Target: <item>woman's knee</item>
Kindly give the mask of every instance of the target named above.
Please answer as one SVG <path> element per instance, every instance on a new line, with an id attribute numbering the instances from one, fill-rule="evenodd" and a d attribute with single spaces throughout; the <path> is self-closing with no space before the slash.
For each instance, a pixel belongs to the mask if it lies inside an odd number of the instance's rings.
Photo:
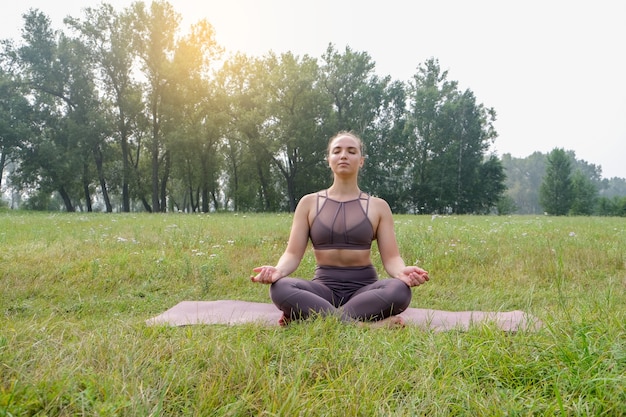
<path id="1" fill-rule="evenodd" d="M 400 279 L 388 279 L 387 287 L 394 296 L 396 300 L 397 305 L 402 306 L 402 308 L 406 308 L 410 304 L 412 296 L 412 292 L 409 286 Z"/>
<path id="2" fill-rule="evenodd" d="M 287 297 L 292 294 L 296 287 L 296 279 L 288 277 L 284 277 L 275 282 L 270 285 L 270 296 L 273 302 L 277 303 L 281 303 Z"/>

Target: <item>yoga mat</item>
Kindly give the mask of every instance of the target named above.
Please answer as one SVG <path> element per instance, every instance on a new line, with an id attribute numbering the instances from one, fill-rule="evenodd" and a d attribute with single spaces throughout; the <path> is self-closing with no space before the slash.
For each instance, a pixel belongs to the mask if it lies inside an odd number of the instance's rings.
<path id="1" fill-rule="evenodd" d="M 146 325 L 159 325 L 180 326 L 206 324 L 222 324 L 233 325 L 245 323 L 256 323 L 266 325 L 277 325 L 282 314 L 273 304 L 233 300 L 219 300 L 217 301 L 182 301 L 164 312 L 147 320 Z M 436 331 L 457 330 L 468 330 L 473 324 L 486 323 L 493 323 L 503 330 L 512 332 L 526 330 L 532 331 L 541 328 L 541 322 L 532 316 L 520 310 L 501 312 L 462 311 L 457 312 L 427 309 L 409 308 L 401 314 L 408 326 L 417 326 L 422 328 Z"/>

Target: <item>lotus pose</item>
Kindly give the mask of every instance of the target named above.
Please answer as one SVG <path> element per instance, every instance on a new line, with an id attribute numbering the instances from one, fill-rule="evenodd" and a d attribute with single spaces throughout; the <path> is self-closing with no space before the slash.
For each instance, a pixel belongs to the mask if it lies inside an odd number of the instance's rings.
<path id="1" fill-rule="evenodd" d="M 401 318 L 397 316 L 409 306 L 412 294 L 411 287 L 423 284 L 429 280 L 428 272 L 416 266 L 407 266 L 400 255 L 394 230 L 394 224 L 390 208 L 385 200 L 371 196 L 360 190 L 358 184 L 358 173 L 364 163 L 363 144 L 359 137 L 349 132 L 341 132 L 329 140 L 327 159 L 334 178 L 333 183 L 328 189 L 303 196 L 295 210 L 290 236 L 286 249 L 275 266 L 260 266 L 253 269 L 255 274 L 250 277 L 253 282 L 270 284 L 270 295 L 273 302 L 283 313 L 280 324 L 285 325 L 292 320 L 304 319 L 313 314 L 323 315 L 338 314 L 342 321 L 376 322 L 403 325 Z M 313 280 L 287 277 L 298 268 L 310 238 L 317 265 Z M 371 243 L 376 239 L 384 268 L 391 278 L 379 279 L 371 260 Z"/>

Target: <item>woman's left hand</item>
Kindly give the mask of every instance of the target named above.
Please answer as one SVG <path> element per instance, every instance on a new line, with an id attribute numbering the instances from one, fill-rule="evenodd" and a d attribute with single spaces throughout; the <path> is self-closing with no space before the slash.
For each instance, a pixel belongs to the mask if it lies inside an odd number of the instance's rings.
<path id="1" fill-rule="evenodd" d="M 266 266 L 257 267 L 252 270 L 258 274 L 250 276 L 251 281 L 256 282 L 270 284 L 274 282 L 283 277 L 283 273 L 274 266 L 264 265 Z"/>
<path id="2" fill-rule="evenodd" d="M 404 282 L 410 287 L 418 286 L 423 284 L 429 280 L 428 272 L 416 266 L 406 266 L 400 273 L 400 274 L 396 277 Z"/>

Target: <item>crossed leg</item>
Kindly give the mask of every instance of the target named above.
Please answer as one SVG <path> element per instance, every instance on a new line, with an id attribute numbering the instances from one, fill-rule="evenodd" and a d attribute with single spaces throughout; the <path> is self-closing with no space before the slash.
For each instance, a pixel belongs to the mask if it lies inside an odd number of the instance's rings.
<path id="1" fill-rule="evenodd" d="M 394 279 L 378 280 L 359 289 L 342 305 L 343 300 L 336 297 L 330 288 L 319 282 L 287 277 L 279 280 L 272 284 L 270 288 L 270 296 L 273 302 L 284 314 L 279 323 L 286 324 L 293 319 L 305 319 L 312 314 L 326 315 L 338 313 L 343 321 L 380 321 L 401 313 L 409 306 L 412 294 L 410 288 L 400 280 Z"/>
<path id="2" fill-rule="evenodd" d="M 412 293 L 409 287 L 402 281 L 398 279 L 383 279 L 363 287 L 355 292 L 353 296 L 343 305 L 343 310 L 345 314 L 354 319 L 361 321 L 379 321 L 401 313 L 408 308 L 411 301 Z"/>

